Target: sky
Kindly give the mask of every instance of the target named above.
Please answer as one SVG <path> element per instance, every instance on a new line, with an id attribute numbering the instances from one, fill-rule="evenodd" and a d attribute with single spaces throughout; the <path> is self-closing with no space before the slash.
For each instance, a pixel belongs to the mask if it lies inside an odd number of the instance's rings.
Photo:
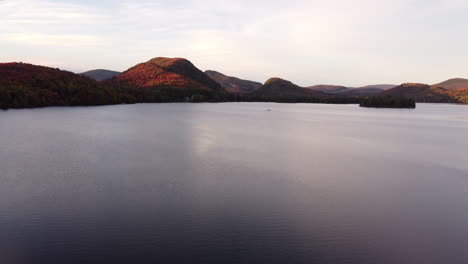
<path id="1" fill-rule="evenodd" d="M 272 77 L 281 77 L 303 86 L 319 84 L 333 84 L 351 86 L 362 86 L 372 84 L 400 84 L 406 82 L 420 82 L 432 84 L 454 77 L 468 77 L 468 1 L 464 0 L 291 0 L 287 1 L 265 0 L 113 0 L 0 0 L 0 62 L 25 62 L 49 66 L 77 72 L 99 68 L 123 71 L 138 63 L 147 61 L 154 57 L 186 57 L 202 70 L 216 70 L 231 76 L 263 82 Z"/>

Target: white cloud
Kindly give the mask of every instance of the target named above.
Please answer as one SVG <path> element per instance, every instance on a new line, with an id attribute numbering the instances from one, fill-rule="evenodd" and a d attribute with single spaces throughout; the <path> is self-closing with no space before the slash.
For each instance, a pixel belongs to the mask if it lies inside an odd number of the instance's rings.
<path id="1" fill-rule="evenodd" d="M 17 44 L 36 45 L 43 45 L 64 46 L 71 47 L 75 46 L 90 45 L 102 45 L 103 41 L 98 37 L 90 35 L 57 34 L 26 33 L 16 33 L 12 34 L 0 34 L 0 40 L 4 41 L 13 42 Z"/>
<path id="2" fill-rule="evenodd" d="M 66 24 L 70 23 L 85 24 L 92 24 L 108 18 L 97 10 L 89 7 L 77 4 L 51 2 L 49 1 L 25 0 L 4 0 L 1 6 L 0 13 L 3 25 L 7 24 L 11 26 L 15 26 L 29 24 Z"/>

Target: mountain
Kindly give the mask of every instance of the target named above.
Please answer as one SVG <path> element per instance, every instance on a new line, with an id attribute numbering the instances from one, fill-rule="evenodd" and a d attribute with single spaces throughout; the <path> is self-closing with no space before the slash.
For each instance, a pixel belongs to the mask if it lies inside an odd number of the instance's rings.
<path id="1" fill-rule="evenodd" d="M 385 90 L 393 88 L 398 85 L 391 85 L 383 84 L 381 85 L 372 85 L 356 88 L 352 88 L 343 86 L 331 85 L 319 85 L 307 87 L 306 88 L 313 90 L 319 91 L 324 93 L 339 96 L 369 96 L 376 95 Z"/>
<path id="2" fill-rule="evenodd" d="M 430 102 L 434 103 L 451 102 L 457 101 L 449 95 L 447 89 L 441 87 L 428 85 L 419 83 L 406 83 L 392 89 L 384 91 L 379 94 L 384 95 L 391 95 L 397 97 L 403 97 L 414 98 L 418 102 Z"/>
<path id="3" fill-rule="evenodd" d="M 249 93 L 253 92 L 263 86 L 261 83 L 245 80 L 240 79 L 235 77 L 227 76 L 221 73 L 209 70 L 204 72 L 212 79 L 218 83 L 227 91 L 231 93 Z"/>
<path id="4" fill-rule="evenodd" d="M 339 95 L 344 96 L 372 96 L 377 95 L 383 91 L 397 87 L 397 85 L 383 84 L 378 84 L 376 85 L 371 85 L 355 88 L 353 88 L 340 92 Z"/>
<path id="5" fill-rule="evenodd" d="M 396 87 L 399 85 L 387 84 L 377 84 L 375 85 L 371 85 L 355 88 L 358 89 L 373 89 L 388 90 Z"/>
<path id="6" fill-rule="evenodd" d="M 85 72 L 80 74 L 95 80 L 98 81 L 103 81 L 108 80 L 120 74 L 120 72 L 107 70 L 101 69 L 95 69 L 97 70 L 93 70 Z"/>
<path id="7" fill-rule="evenodd" d="M 429 85 L 417 83 L 407 83 L 386 91 L 384 91 L 379 95 L 391 95 L 395 97 L 401 97 L 401 96 L 415 99 L 418 102 L 447 103 L 459 103 L 468 104 L 468 89 L 455 89 L 449 90 L 445 88 L 435 85 Z"/>
<path id="8" fill-rule="evenodd" d="M 452 79 L 445 81 L 434 85 L 447 89 L 448 90 L 465 89 L 468 89 L 468 79 L 456 78 Z"/>
<path id="9" fill-rule="evenodd" d="M 342 91 L 336 95 L 345 96 L 369 96 L 376 95 L 380 93 L 385 90 L 379 88 L 375 88 L 369 87 L 370 88 L 363 87 L 361 88 L 354 88 Z"/>
<path id="10" fill-rule="evenodd" d="M 311 90 L 312 90 L 321 92 L 329 94 L 333 94 L 343 92 L 349 90 L 350 90 L 350 88 L 342 86 L 332 85 L 314 85 L 316 86 L 304 87 Z"/>
<path id="11" fill-rule="evenodd" d="M 0 63 L 0 108 L 27 108 L 32 107 L 55 106 L 90 105 L 116 104 L 119 100 L 119 96 L 114 88 L 104 86 L 96 81 L 74 73 L 53 68 L 22 63 Z"/>
<path id="12" fill-rule="evenodd" d="M 241 100 L 249 102 L 268 102 L 291 103 L 313 103 L 336 104 L 359 104 L 362 98 L 349 96 L 336 96 L 336 94 L 329 94 L 311 89 L 301 87 L 289 81 L 278 78 L 271 78 L 260 88 L 253 93 L 242 95 Z"/>
<path id="13" fill-rule="evenodd" d="M 404 97 L 421 102 L 456 103 L 463 103 L 468 104 L 468 89 L 454 89 L 464 83 L 463 79 L 453 79 L 442 83 L 447 89 L 440 86 L 415 83 L 408 83 L 386 90 L 381 90 L 390 87 L 385 85 L 369 86 L 357 88 L 323 85 L 306 88 L 301 87 L 289 81 L 278 78 L 271 78 L 262 85 L 257 83 L 223 75 L 214 71 L 202 72 L 186 59 L 176 58 L 163 58 L 159 57 L 137 65 L 120 74 L 108 80 L 99 82 L 88 77 L 53 68 L 23 63 L 0 63 L 0 108 L 4 109 L 13 108 L 23 108 L 49 106 L 76 106 L 147 102 L 258 102 L 313 103 L 333 103 L 337 104 L 362 102 L 364 96 L 379 95 L 369 100 L 369 105 L 383 102 L 393 105 Z M 225 90 L 242 92 L 229 93 Z M 223 86 L 214 80 L 210 76 L 223 84 Z"/>
<path id="14" fill-rule="evenodd" d="M 184 89 L 189 89 L 211 91 L 223 91 L 221 85 L 214 81 L 207 75 L 194 66 L 190 61 L 180 58 L 167 58 L 159 57 L 137 65 L 120 74 L 115 77 L 118 81 L 128 84 L 132 88 L 149 88 L 156 89 L 161 88 Z"/>
<path id="15" fill-rule="evenodd" d="M 271 78 L 266 81 L 264 85 L 254 93 L 264 96 L 274 97 L 289 96 L 304 96 L 323 97 L 324 93 L 301 87 L 296 85 L 289 81 L 278 78 Z"/>

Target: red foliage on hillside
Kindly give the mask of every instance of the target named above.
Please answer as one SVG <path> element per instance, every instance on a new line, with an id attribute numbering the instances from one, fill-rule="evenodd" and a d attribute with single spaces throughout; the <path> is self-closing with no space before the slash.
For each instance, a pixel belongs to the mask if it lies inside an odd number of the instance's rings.
<path id="1" fill-rule="evenodd" d="M 155 58 L 147 62 L 139 64 L 131 68 L 125 72 L 117 76 L 116 79 L 127 84 L 133 88 L 146 88 L 150 87 L 157 88 L 165 87 L 176 88 L 184 88 L 219 91 L 221 88 L 219 84 L 212 80 L 204 73 L 198 69 L 191 63 L 187 60 L 178 58 Z"/>
<path id="2" fill-rule="evenodd" d="M 110 87 L 105 87 L 97 82 L 86 77 L 58 69 L 22 63 L 0 63 L 0 108 L 32 107 L 58 105 L 96 105 L 113 103 L 117 101 L 117 93 Z"/>

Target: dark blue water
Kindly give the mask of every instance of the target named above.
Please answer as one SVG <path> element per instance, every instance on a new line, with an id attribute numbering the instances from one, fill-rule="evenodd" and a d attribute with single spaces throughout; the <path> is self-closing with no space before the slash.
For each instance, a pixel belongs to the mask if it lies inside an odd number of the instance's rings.
<path id="1" fill-rule="evenodd" d="M 145 104 L 81 108 L 51 108 L 0 112 L 0 264 L 157 263 L 423 263 L 468 264 L 468 106 L 420 104 L 416 110 L 364 109 L 351 105 L 221 104 Z"/>

